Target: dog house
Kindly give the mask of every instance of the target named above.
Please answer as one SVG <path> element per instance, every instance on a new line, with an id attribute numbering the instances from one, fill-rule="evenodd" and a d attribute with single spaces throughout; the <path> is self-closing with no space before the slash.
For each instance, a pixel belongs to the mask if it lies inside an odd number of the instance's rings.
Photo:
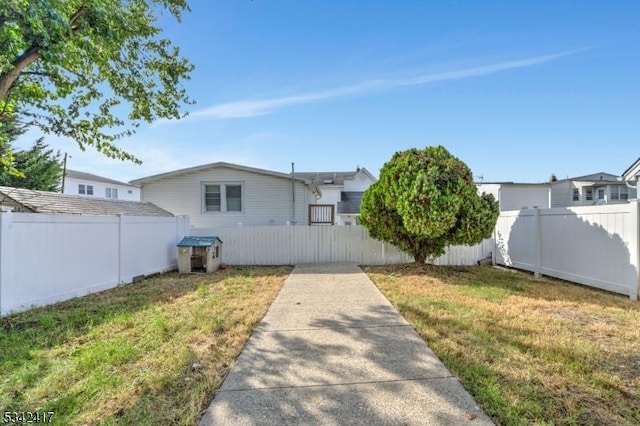
<path id="1" fill-rule="evenodd" d="M 195 236 L 185 236 L 177 246 L 178 268 L 180 273 L 201 272 L 212 272 L 218 269 L 221 263 L 222 247 L 222 242 L 218 237 L 214 236 L 199 237 Z"/>

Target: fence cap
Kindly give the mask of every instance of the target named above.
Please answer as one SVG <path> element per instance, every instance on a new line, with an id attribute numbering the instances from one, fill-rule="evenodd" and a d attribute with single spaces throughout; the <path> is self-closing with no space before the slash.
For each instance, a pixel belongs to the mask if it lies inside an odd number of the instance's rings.
<path id="1" fill-rule="evenodd" d="M 176 245 L 179 247 L 208 247 L 213 245 L 216 241 L 223 242 L 216 236 L 186 236 Z"/>

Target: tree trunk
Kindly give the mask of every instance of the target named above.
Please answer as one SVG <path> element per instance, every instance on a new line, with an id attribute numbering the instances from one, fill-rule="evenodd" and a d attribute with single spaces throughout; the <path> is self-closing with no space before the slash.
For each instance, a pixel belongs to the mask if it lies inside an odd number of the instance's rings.
<path id="1" fill-rule="evenodd" d="M 12 63 L 12 68 L 3 74 L 0 75 L 0 101 L 6 98 L 17 79 L 24 70 L 42 57 L 38 50 L 42 48 L 35 43 L 27 49 L 17 58 Z M 87 12 L 87 7 L 83 5 L 69 18 L 69 25 L 72 33 L 77 30 L 77 21 Z"/>
<path id="2" fill-rule="evenodd" d="M 13 85 L 23 70 L 42 57 L 38 51 L 38 46 L 31 46 L 13 62 L 13 68 L 0 76 L 0 100 L 5 99 Z"/>
<path id="3" fill-rule="evenodd" d="M 414 255 L 414 263 L 417 264 L 424 265 L 426 261 L 426 256 L 422 255 Z"/>

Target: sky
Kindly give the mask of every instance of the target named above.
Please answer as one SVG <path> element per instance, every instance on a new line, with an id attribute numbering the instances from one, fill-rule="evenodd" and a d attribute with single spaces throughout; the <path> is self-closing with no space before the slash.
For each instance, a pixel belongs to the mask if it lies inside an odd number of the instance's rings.
<path id="1" fill-rule="evenodd" d="M 185 87 L 197 103 L 186 108 L 190 116 L 178 121 L 163 121 L 140 127 L 135 135 L 117 144 L 144 162 L 140 165 L 109 159 L 89 148 L 82 153 L 73 141 L 49 137 L 45 141 L 70 155 L 67 167 L 124 181 L 219 161 L 289 173 L 293 161 L 296 171 L 350 171 L 363 166 L 377 176 L 381 167 L 396 151 L 441 144 L 470 167 L 477 181 L 543 182 L 553 173 L 561 178 L 601 172 L 620 174 L 640 156 L 640 1 L 488 1 L 266 0 L 190 0 L 191 10 L 179 24 L 167 13 L 159 18 L 165 37 L 171 39 L 196 67 Z"/>

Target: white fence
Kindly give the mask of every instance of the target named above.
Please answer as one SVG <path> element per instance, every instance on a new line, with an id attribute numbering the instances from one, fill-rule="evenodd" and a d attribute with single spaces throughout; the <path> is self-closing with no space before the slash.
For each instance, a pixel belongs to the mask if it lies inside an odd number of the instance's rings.
<path id="1" fill-rule="evenodd" d="M 188 227 L 188 217 L 145 217 L 56 215 L 2 212 L 0 216 L 0 315 L 27 309 L 33 305 L 43 305 L 114 287 L 119 284 L 132 282 L 135 277 L 175 269 L 177 264 L 176 244 L 185 234 Z"/>
<path id="2" fill-rule="evenodd" d="M 639 270 L 640 262 L 638 201 L 633 201 L 628 204 L 567 208 L 538 209 L 504 212 L 499 217 L 495 233 L 496 248 L 495 253 L 496 263 L 563 279 L 627 295 L 637 301 L 640 284 Z"/>
<path id="3" fill-rule="evenodd" d="M 222 259 L 225 263 L 241 265 L 272 265 L 331 262 L 353 262 L 363 265 L 375 265 L 405 263 L 414 261 L 411 257 L 392 246 L 370 238 L 365 228 L 358 226 L 265 226 L 263 227 L 224 227 L 212 229 L 192 228 L 190 234 L 198 236 L 218 236 L 223 242 Z M 445 255 L 435 260 L 434 264 L 447 265 L 470 265 L 491 255 L 493 244 L 490 239 L 473 247 L 458 246 L 450 248 Z"/>

